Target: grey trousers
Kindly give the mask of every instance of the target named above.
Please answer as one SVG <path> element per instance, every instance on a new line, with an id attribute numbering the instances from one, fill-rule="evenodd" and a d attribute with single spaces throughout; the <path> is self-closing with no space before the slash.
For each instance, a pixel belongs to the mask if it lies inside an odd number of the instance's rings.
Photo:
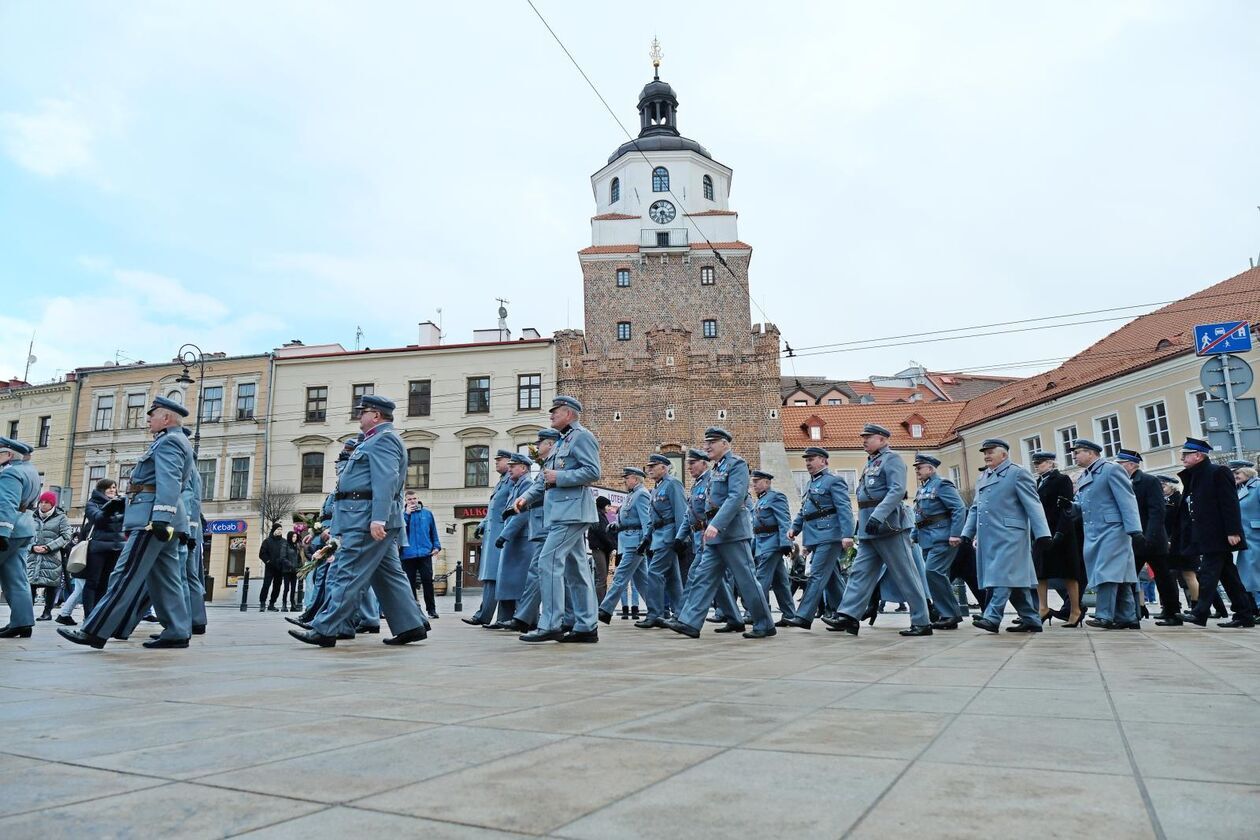
<path id="1" fill-rule="evenodd" d="M 1038 599 L 1028 587 L 990 587 L 989 592 L 989 599 L 983 614 L 983 618 L 995 624 L 1000 624 L 1008 601 L 1013 605 L 1023 622 L 1037 626 L 1041 624 Z"/>
<path id="2" fill-rule="evenodd" d="M 312 628 L 323 636 L 335 636 L 346 627 L 353 627 L 361 615 L 364 590 L 370 585 L 377 598 L 393 633 L 398 634 L 422 627 L 425 622 L 411 593 L 410 585 L 401 567 L 398 550 L 398 529 L 391 529 L 383 540 L 373 540 L 367 531 L 350 531 L 342 535 L 341 547 L 327 574 L 327 599 L 312 622 Z"/>
<path id="3" fill-rule="evenodd" d="M 749 611 L 756 629 L 768 632 L 773 630 L 773 621 L 766 597 L 756 579 L 752 555 L 752 539 L 706 545 L 702 554 L 693 564 L 695 578 L 678 619 L 683 624 L 698 630 L 702 626 L 710 605 L 720 588 L 723 573 L 729 569 Z M 734 609 L 726 615 L 729 621 L 742 623 L 740 613 Z"/>
<path id="4" fill-rule="evenodd" d="M 796 606 L 791 594 L 788 572 L 777 549 L 755 556 L 755 571 L 758 583 L 769 603 L 770 592 L 773 592 L 783 618 L 793 618 L 797 616 Z"/>
<path id="5" fill-rule="evenodd" d="M 841 542 L 836 541 L 819 544 L 813 548 L 810 564 L 810 572 L 807 586 L 797 610 L 799 616 L 806 621 L 813 621 L 826 590 L 833 585 L 839 557 L 845 552 Z"/>
<path id="6" fill-rule="evenodd" d="M 0 586 L 10 607 L 9 627 L 33 627 L 34 621 L 33 600 L 28 577 L 26 571 L 26 552 L 33 541 L 33 537 L 19 538 L 10 537 L 9 546 L 0 555 Z"/>
<path id="7" fill-rule="evenodd" d="M 956 598 L 951 584 L 950 571 L 957 550 L 957 546 L 951 546 L 945 541 L 933 545 L 924 550 L 927 583 L 931 599 L 942 619 L 956 619 L 962 617 L 962 610 Z"/>
<path id="8" fill-rule="evenodd" d="M 643 555 L 636 551 L 624 553 L 615 569 L 612 582 L 599 606 L 601 611 L 611 614 L 616 610 L 622 595 L 632 581 L 639 592 L 643 593 L 648 605 L 648 616 L 659 616 L 661 612 L 660 603 L 654 600 L 656 593 L 652 590 L 649 581 L 649 575 Z"/>
<path id="9" fill-rule="evenodd" d="M 885 569 L 893 582 L 907 600 L 913 626 L 930 625 L 930 618 L 919 572 L 912 555 L 908 531 L 903 531 L 885 536 L 860 538 L 858 550 L 850 571 L 848 584 L 838 612 L 857 620 L 866 613 L 871 595 Z"/>
<path id="10" fill-rule="evenodd" d="M 173 538 L 165 542 L 157 540 L 149 530 L 136 530 L 129 535 L 109 580 L 106 591 L 84 622 L 82 631 L 99 638 L 129 635 L 137 618 L 139 605 L 146 596 L 151 599 L 157 616 L 164 626 L 161 636 L 166 639 L 179 640 L 191 638 L 191 627 L 185 571 L 180 559 L 177 539 Z"/>
<path id="11" fill-rule="evenodd" d="M 1126 624 L 1140 621 L 1139 607 L 1131 583 L 1096 583 L 1096 599 L 1095 616 L 1100 620 Z"/>
<path id="12" fill-rule="evenodd" d="M 541 604 L 538 626 L 540 630 L 552 631 L 561 629 L 567 612 L 566 597 L 570 599 L 575 632 L 587 632 L 597 629 L 597 608 L 591 567 L 584 550 L 587 523 L 574 523 L 553 523 L 549 527 L 538 562 L 538 575 Z"/>
<path id="13" fill-rule="evenodd" d="M 648 563 L 647 574 L 649 590 L 645 591 L 645 598 L 648 608 L 648 618 L 662 618 L 667 600 L 671 611 L 676 615 L 681 611 L 684 598 L 682 581 L 676 550 L 671 545 L 654 551 Z M 649 597 L 647 591 L 652 593 L 654 597 Z"/>

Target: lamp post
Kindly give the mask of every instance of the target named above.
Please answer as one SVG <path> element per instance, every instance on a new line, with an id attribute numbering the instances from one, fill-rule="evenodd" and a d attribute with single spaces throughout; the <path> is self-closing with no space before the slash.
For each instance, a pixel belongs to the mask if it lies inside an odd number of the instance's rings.
<path id="1" fill-rule="evenodd" d="M 176 357 L 183 365 L 183 371 L 175 380 L 182 385 L 190 385 L 193 381 L 189 374 L 189 367 L 195 364 L 199 367 L 197 410 L 193 440 L 194 461 L 199 455 L 200 432 L 202 416 L 202 400 L 204 393 L 205 365 L 205 356 L 201 349 L 193 344 L 189 343 L 181 346 Z"/>

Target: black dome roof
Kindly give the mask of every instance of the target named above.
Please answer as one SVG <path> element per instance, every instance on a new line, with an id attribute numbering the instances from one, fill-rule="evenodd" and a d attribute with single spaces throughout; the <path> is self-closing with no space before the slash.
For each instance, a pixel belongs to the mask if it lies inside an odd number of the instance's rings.
<path id="1" fill-rule="evenodd" d="M 675 92 L 669 84 L 656 77 L 641 90 L 638 105 L 641 123 L 641 130 L 638 137 L 620 145 L 608 159 L 609 164 L 628 153 L 662 151 L 692 151 L 712 160 L 712 155 L 696 141 L 681 136 L 677 128 L 676 117 L 678 102 Z"/>
<path id="2" fill-rule="evenodd" d="M 623 155 L 640 151 L 646 152 L 661 151 L 693 151 L 706 157 L 712 159 L 712 155 L 702 145 L 695 141 L 681 136 L 662 134 L 657 134 L 646 136 L 642 136 L 622 144 L 617 149 L 608 159 L 609 164 Z"/>

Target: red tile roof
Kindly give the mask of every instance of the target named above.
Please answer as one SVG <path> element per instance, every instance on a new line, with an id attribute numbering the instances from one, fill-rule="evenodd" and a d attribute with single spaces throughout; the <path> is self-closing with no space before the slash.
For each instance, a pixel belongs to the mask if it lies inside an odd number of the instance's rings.
<path id="1" fill-rule="evenodd" d="M 909 402 L 912 396 L 918 394 L 922 401 L 932 401 L 941 399 L 938 395 L 926 387 L 887 387 L 875 385 L 869 382 L 855 381 L 849 381 L 847 386 L 859 397 L 869 395 L 876 399 L 877 403 L 894 403 L 900 401 Z"/>
<path id="2" fill-rule="evenodd" d="M 606 213 L 591 217 L 592 221 L 599 220 L 631 220 L 640 218 L 641 217 L 631 214 L 615 213 Z"/>
<path id="3" fill-rule="evenodd" d="M 819 445 L 831 449 L 857 449 L 861 447 L 860 432 L 866 423 L 874 422 L 889 428 L 893 433 L 892 444 L 898 448 L 912 447 L 935 448 L 952 437 L 956 419 L 965 407 L 965 402 L 935 402 L 826 406 L 785 406 L 780 410 L 785 446 L 788 450 L 801 449 L 811 445 Z M 802 426 L 812 416 L 824 421 L 821 441 L 812 440 Z M 923 438 L 911 438 L 908 427 L 910 418 L 916 416 L 923 419 Z"/>
<path id="4" fill-rule="evenodd" d="M 1128 323 L 1051 371 L 1004 385 L 970 400 L 955 426 L 960 429 L 1002 416 L 1158 363 L 1194 351 L 1193 329 L 1194 325 L 1234 319 L 1246 320 L 1253 326 L 1260 322 L 1260 268 L 1254 268 Z"/>
<path id="5" fill-rule="evenodd" d="M 589 246 L 580 250 L 577 254 L 582 255 L 632 253 L 637 253 L 641 250 L 639 246 L 634 244 L 616 244 L 608 245 Z M 719 250 L 752 250 L 751 246 L 740 241 L 704 243 L 690 242 L 690 248 L 694 250 L 707 250 L 711 248 Z"/>
<path id="6" fill-rule="evenodd" d="M 752 250 L 753 247 L 741 241 L 732 241 L 728 242 L 714 242 L 710 243 L 702 242 L 691 242 L 690 247 L 693 249 L 707 250 L 711 247 L 715 249 L 724 250 Z"/>
<path id="7" fill-rule="evenodd" d="M 685 214 L 685 215 L 693 217 L 714 216 L 736 216 L 739 214 L 735 211 L 713 209 L 700 212 Z"/>
<path id="8" fill-rule="evenodd" d="M 617 244 L 615 245 L 609 245 L 589 246 L 578 251 L 578 255 L 605 254 L 617 254 L 622 253 L 627 254 L 639 252 L 639 246 L 631 244 Z"/>

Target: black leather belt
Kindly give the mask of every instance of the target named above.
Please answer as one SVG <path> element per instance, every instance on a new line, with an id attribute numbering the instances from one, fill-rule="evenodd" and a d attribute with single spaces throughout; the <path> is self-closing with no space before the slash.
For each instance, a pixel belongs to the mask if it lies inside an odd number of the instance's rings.
<path id="1" fill-rule="evenodd" d="M 858 509 L 866 509 L 878 506 L 883 500 L 858 500 Z"/>
<path id="2" fill-rule="evenodd" d="M 808 514 L 802 514 L 802 521 L 813 521 L 837 513 L 837 508 L 831 508 L 819 509 Z"/>
<path id="3" fill-rule="evenodd" d="M 771 526 L 760 526 L 754 527 L 753 532 L 756 534 L 762 534 L 775 533 L 779 530 L 777 525 L 773 525 Z"/>
<path id="4" fill-rule="evenodd" d="M 922 528 L 929 525 L 948 520 L 950 518 L 948 514 L 937 514 L 928 516 L 916 522 L 916 528 Z"/>
<path id="5" fill-rule="evenodd" d="M 156 493 L 157 489 L 157 486 L 152 484 L 133 484 L 128 487 L 127 495 L 131 495 L 133 496 L 142 493 Z"/>
<path id="6" fill-rule="evenodd" d="M 371 500 L 373 496 L 372 490 L 362 490 L 356 491 L 335 492 L 335 500 Z"/>
<path id="7" fill-rule="evenodd" d="M 668 525 L 673 525 L 675 521 L 674 519 L 664 520 L 663 518 L 658 520 L 653 520 L 652 525 L 653 529 L 664 527 Z"/>
<path id="8" fill-rule="evenodd" d="M 719 512 L 720 508 L 712 508 L 705 511 L 706 520 L 710 520 Z"/>

